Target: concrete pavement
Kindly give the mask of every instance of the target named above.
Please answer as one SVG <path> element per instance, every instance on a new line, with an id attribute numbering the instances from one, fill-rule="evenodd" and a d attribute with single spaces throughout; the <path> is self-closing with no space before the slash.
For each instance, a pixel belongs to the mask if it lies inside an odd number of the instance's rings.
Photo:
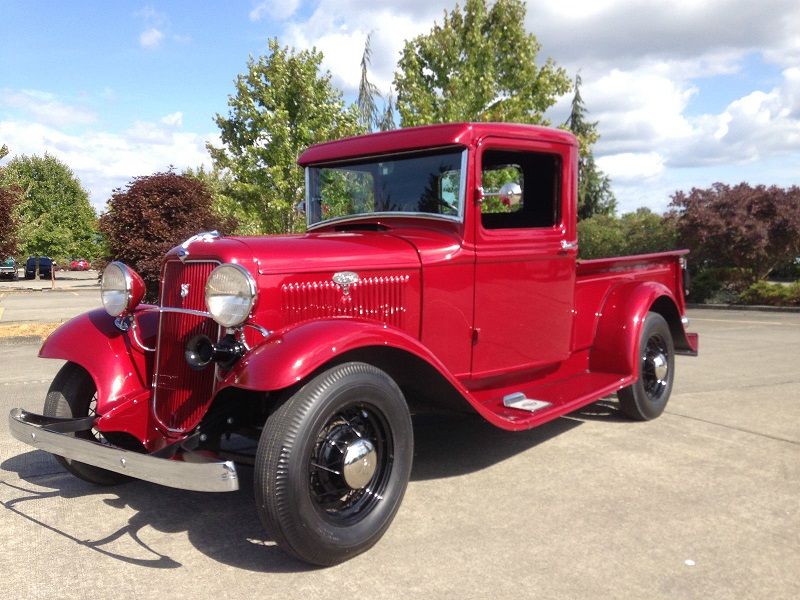
<path id="1" fill-rule="evenodd" d="M 800 314 L 692 310 L 692 329 L 701 333 L 701 357 L 678 357 L 675 389 L 665 415 L 649 423 L 633 423 L 618 416 L 614 400 L 603 401 L 529 432 L 506 433 L 471 417 L 424 417 L 415 421 L 416 450 L 413 477 L 400 512 L 381 543 L 364 555 L 331 569 L 312 569 L 281 554 L 261 528 L 252 505 L 251 472 L 241 468 L 242 489 L 236 493 L 211 495 L 173 490 L 137 481 L 114 488 L 96 488 L 67 476 L 50 456 L 9 438 L 5 416 L 13 405 L 38 411 L 59 362 L 36 359 L 35 345 L 0 347 L 0 586 L 0 593 L 9 598 L 154 598 L 166 595 L 182 598 L 363 598 L 800 598 L 800 373 Z"/>

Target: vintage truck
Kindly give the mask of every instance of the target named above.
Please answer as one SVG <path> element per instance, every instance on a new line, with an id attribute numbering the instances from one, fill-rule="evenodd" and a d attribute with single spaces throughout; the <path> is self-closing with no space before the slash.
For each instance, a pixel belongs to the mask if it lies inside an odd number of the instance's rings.
<path id="1" fill-rule="evenodd" d="M 102 308 L 61 325 L 44 343 L 39 356 L 67 361 L 49 388 L 42 416 L 14 408 L 8 420 L 16 438 L 56 455 L 67 470 L 81 479 L 105 486 L 131 477 L 184 489 L 217 492 L 238 489 L 236 463 L 253 464 L 256 509 L 269 535 L 284 549 L 302 560 L 321 565 L 335 564 L 371 547 L 390 525 L 405 492 L 413 460 L 412 413 L 432 408 L 474 411 L 494 425 L 513 432 L 534 427 L 616 392 L 622 413 L 639 420 L 655 419 L 665 408 L 673 383 L 676 354 L 697 354 L 698 338 L 685 330 L 685 251 L 587 261 L 577 260 L 576 195 L 578 150 L 575 138 L 562 130 L 510 124 L 464 123 L 412 128 L 351 138 L 313 146 L 298 159 L 306 174 L 306 234 L 256 237 L 223 237 L 214 232 L 200 233 L 168 252 L 163 263 L 159 306 L 143 304 L 142 278 L 120 261 L 109 264 L 102 277 Z"/>

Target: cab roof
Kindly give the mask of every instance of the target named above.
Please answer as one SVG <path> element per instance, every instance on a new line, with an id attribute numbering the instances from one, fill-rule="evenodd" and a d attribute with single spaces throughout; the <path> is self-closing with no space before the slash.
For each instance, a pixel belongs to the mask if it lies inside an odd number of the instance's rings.
<path id="1" fill-rule="evenodd" d="M 504 137 L 525 138 L 561 143 L 573 146 L 577 145 L 576 139 L 570 132 L 548 127 L 521 124 L 476 122 L 478 123 L 450 123 L 408 128 L 351 137 L 315 145 L 307 149 L 298 159 L 298 165 L 305 166 L 309 164 L 330 162 L 368 156 L 387 154 L 404 151 L 451 146 L 467 147 L 478 140 L 489 135 Z"/>

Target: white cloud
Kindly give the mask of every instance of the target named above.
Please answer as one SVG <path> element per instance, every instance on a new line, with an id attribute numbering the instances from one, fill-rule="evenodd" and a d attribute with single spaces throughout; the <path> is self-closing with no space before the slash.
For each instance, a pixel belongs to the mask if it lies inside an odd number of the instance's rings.
<path id="1" fill-rule="evenodd" d="M 372 61 L 370 71 L 370 78 L 382 92 L 388 91 L 394 76 L 394 70 L 405 40 L 410 39 L 429 30 L 435 18 L 440 20 L 445 7 L 451 8 L 449 2 L 433 3 L 420 0 L 412 0 L 388 7 L 383 3 L 360 0 L 320 0 L 311 16 L 304 20 L 294 20 L 286 24 L 285 36 L 289 44 L 301 48 L 315 47 L 324 53 L 323 67 L 331 71 L 334 83 L 348 93 L 355 93 L 360 77 L 360 62 L 367 36 L 372 31 Z"/>
<path id="2" fill-rule="evenodd" d="M 87 109 L 67 104 L 58 99 L 54 94 L 37 90 L 20 90 L 2 89 L 0 93 L 0 106 L 27 114 L 39 121 L 47 124 L 68 127 L 76 125 L 85 125 L 95 122 L 96 118 L 95 114 Z"/>
<path id="3" fill-rule="evenodd" d="M 164 33 L 160 30 L 154 27 L 150 27 L 142 32 L 139 37 L 139 42 L 142 47 L 148 49 L 154 49 L 160 46 L 164 38 Z"/>
<path id="4" fill-rule="evenodd" d="M 632 182 L 638 182 L 656 177 L 664 172 L 664 158 L 657 152 L 648 152 L 646 153 L 622 153 L 600 157 L 597 161 L 599 167 L 615 181 L 623 183 Z"/>
<path id="5" fill-rule="evenodd" d="M 249 13 L 249 17 L 251 21 L 258 21 L 267 18 L 282 21 L 288 19 L 295 13 L 299 6 L 301 0 L 265 0 L 257 3 Z"/>
<path id="6" fill-rule="evenodd" d="M 49 153 L 68 164 L 89 192 L 92 203 L 98 211 L 103 209 L 114 188 L 122 187 L 135 176 L 150 174 L 168 169 L 171 165 L 180 170 L 187 167 L 210 166 L 210 158 L 205 148 L 206 140 L 219 143 L 214 134 L 206 135 L 177 131 L 174 122 L 176 113 L 169 116 L 173 123 L 135 122 L 126 132 L 86 131 L 79 134 L 68 134 L 58 128 L 35 122 L 8 120 L 0 120 L 0 138 L 7 144 L 13 155 Z"/>
<path id="7" fill-rule="evenodd" d="M 160 119 L 160 122 L 166 125 L 173 127 L 178 128 L 182 127 L 183 123 L 183 113 L 180 111 L 179 111 L 166 115 Z"/>

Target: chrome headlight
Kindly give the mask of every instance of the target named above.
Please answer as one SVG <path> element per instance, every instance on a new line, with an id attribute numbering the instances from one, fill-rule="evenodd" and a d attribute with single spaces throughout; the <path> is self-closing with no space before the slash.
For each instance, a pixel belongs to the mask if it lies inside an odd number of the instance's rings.
<path id="1" fill-rule="evenodd" d="M 256 298 L 256 284 L 249 272 L 241 266 L 236 264 L 223 264 L 214 269 L 208 278 L 205 288 L 205 298 L 208 309 L 214 320 L 224 327 L 230 328 L 240 325 L 247 319 L 253 308 Z"/>
<path id="2" fill-rule="evenodd" d="M 144 285 L 140 276 L 134 271 L 122 263 L 114 261 L 104 269 L 101 282 L 101 298 L 106 311 L 112 316 L 116 317 L 134 308 L 141 302 L 144 292 Z"/>

